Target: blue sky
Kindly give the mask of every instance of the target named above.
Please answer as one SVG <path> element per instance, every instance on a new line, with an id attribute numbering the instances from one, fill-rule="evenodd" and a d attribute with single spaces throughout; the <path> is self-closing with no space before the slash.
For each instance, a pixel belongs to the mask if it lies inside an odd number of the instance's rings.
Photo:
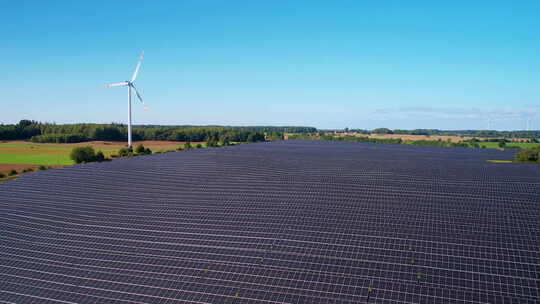
<path id="1" fill-rule="evenodd" d="M 13 123 L 23 118 L 60 123 L 85 122 L 126 122 L 127 89 L 123 88 L 102 88 L 101 84 L 126 80 L 130 77 L 141 49 L 146 52 L 137 85 L 151 110 L 145 112 L 140 104 L 134 104 L 134 122 L 148 124 L 291 125 L 307 125 L 322 128 L 395 128 L 486 129 L 490 118 L 493 129 L 524 129 L 528 118 L 534 129 L 540 127 L 540 1 L 229 1 L 1 1 L 0 34 L 2 38 L 0 72 L 0 123 Z"/>

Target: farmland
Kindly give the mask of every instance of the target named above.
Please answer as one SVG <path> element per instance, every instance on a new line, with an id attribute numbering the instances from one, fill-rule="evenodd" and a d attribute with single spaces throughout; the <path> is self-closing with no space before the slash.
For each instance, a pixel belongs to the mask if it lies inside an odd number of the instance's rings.
<path id="1" fill-rule="evenodd" d="M 491 138 L 482 138 L 466 136 L 455 136 L 437 135 L 433 136 L 427 135 L 392 134 L 357 134 L 353 136 L 381 139 L 401 139 L 405 144 L 414 142 L 415 141 L 439 141 L 457 143 L 467 142 L 473 139 L 479 140 L 478 144 L 486 148 L 499 149 L 499 143 L 496 141 L 487 141 Z M 540 146 L 540 143 L 536 143 L 526 142 L 531 139 L 523 138 L 499 138 L 507 140 L 506 145 L 514 147 L 519 147 L 523 149 L 528 149 Z"/>
<path id="2" fill-rule="evenodd" d="M 484 148 L 493 149 L 531 149 L 536 147 L 540 147 L 540 144 L 536 138 L 484 138 L 452 136 L 439 136 L 419 135 L 397 134 L 388 134 L 348 133 L 337 133 L 328 133 L 306 134 L 285 134 L 285 138 L 289 140 L 320 140 L 324 141 L 378 143 L 389 144 L 403 144 L 419 146 L 452 147 Z"/>
<path id="3" fill-rule="evenodd" d="M 390 138 L 399 138 L 405 141 L 434 140 L 449 141 L 454 143 L 458 143 L 470 140 L 475 138 L 481 141 L 481 144 L 486 146 L 488 148 L 498 148 L 497 142 L 486 142 L 491 138 L 474 137 L 466 136 L 430 135 L 420 135 L 398 134 L 372 134 L 364 135 L 360 134 L 355 136 L 367 136 L 371 138 L 387 139 Z M 540 143 L 528 143 L 529 138 L 505 138 L 509 140 L 508 145 L 517 146 L 524 148 L 530 148 L 536 146 L 540 146 Z M 505 137 L 501 137 L 502 140 Z"/>
<path id="4" fill-rule="evenodd" d="M 520 147 L 522 149 L 529 149 L 537 147 L 540 147 L 540 144 L 538 143 L 517 142 L 511 142 L 506 144 L 508 146 L 516 147 Z M 483 143 L 479 143 L 487 148 L 493 148 L 498 149 L 499 147 L 498 143 L 496 142 L 481 142 Z"/>
<path id="5" fill-rule="evenodd" d="M 0 185 L 0 211 L 3 215 L 1 227 L 0 300 L 16 303 L 43 301 L 84 303 L 107 302 L 130 303 L 367 303 L 535 303 L 539 297 L 540 249 L 538 241 L 540 205 L 538 166 L 518 163 L 496 164 L 485 160 L 511 160 L 514 152 L 491 149 L 449 148 L 314 141 L 282 141 L 145 156 L 37 172 Z"/>
<path id="6" fill-rule="evenodd" d="M 103 151 L 106 156 L 116 153 L 119 149 L 125 146 L 125 142 L 115 142 L 99 141 L 71 144 L 48 144 L 34 143 L 23 141 L 5 141 L 0 143 L 0 172 L 5 174 L 13 169 L 19 171 L 28 168 L 36 169 L 39 165 L 58 167 L 74 164 L 69 155 L 72 149 L 78 146 L 92 146 L 94 149 Z M 184 144 L 184 142 L 160 141 L 144 141 L 140 142 L 135 142 L 135 146 L 140 143 L 154 151 L 163 151 L 174 150 Z"/>

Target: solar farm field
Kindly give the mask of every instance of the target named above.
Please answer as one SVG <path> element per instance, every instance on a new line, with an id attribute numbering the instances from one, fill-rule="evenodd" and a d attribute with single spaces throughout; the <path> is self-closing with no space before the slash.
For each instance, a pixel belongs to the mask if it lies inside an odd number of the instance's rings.
<path id="1" fill-rule="evenodd" d="M 11 303 L 537 303 L 540 296 L 540 172 L 538 166 L 518 163 L 501 164 L 485 162 L 489 159 L 512 159 L 513 152 L 489 149 L 446 148 L 309 141 L 284 141 L 153 155 L 37 172 L 0 184 L 0 303 Z"/>

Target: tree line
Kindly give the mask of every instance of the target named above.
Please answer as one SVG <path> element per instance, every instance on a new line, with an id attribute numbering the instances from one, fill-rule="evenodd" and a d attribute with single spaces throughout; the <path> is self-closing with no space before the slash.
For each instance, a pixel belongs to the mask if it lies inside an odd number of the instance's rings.
<path id="1" fill-rule="evenodd" d="M 134 126 L 133 133 L 133 139 L 137 141 L 144 140 L 159 140 L 199 142 L 211 140 L 220 141 L 237 141 L 242 142 L 261 141 L 263 137 L 272 140 L 283 139 L 284 133 L 292 134 L 292 137 L 304 137 L 313 134 L 325 135 L 328 130 L 319 130 L 313 127 L 293 126 L 196 126 L 185 125 L 175 126 L 145 125 L 143 126 Z M 111 141 L 127 141 L 127 126 L 123 124 L 64 124 L 60 125 L 29 120 L 21 120 L 18 124 L 6 125 L 0 125 L 0 140 L 31 140 L 35 142 L 52 143 L 72 143 L 96 140 Z M 342 131 L 363 134 L 394 134 L 417 135 L 448 135 L 487 138 L 497 142 L 501 138 L 528 138 L 530 142 L 538 142 L 540 131 L 521 131 L 465 130 L 460 131 L 429 129 L 402 130 L 398 129 L 379 128 L 372 130 L 350 129 L 346 128 Z M 377 140 L 365 137 L 361 142 L 375 142 Z"/>
<path id="2" fill-rule="evenodd" d="M 199 142 L 205 141 L 234 142 L 258 142 L 266 139 L 273 140 L 283 139 L 283 132 L 305 132 L 317 129 L 309 127 L 273 127 L 269 126 L 239 127 L 207 126 L 134 126 L 132 134 L 134 141 L 149 140 L 182 141 Z M 127 126 L 122 124 L 69 124 L 59 125 L 28 120 L 21 120 L 18 124 L 10 125 L 0 125 L 0 140 L 29 140 L 39 143 L 73 143 L 97 140 L 106 141 L 127 141 Z"/>

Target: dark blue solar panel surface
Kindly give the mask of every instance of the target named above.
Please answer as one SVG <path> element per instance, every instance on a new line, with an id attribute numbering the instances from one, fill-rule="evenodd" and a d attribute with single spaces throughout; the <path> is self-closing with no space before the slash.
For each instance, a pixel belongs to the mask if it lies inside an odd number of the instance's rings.
<path id="1" fill-rule="evenodd" d="M 537 303 L 540 296 L 540 166 L 526 164 L 495 164 L 484 161 L 488 159 L 511 159 L 513 152 L 481 149 L 421 147 L 347 143 L 288 141 L 153 155 L 27 174 L 22 179 L 0 184 L 0 303 L 426 303 Z"/>

